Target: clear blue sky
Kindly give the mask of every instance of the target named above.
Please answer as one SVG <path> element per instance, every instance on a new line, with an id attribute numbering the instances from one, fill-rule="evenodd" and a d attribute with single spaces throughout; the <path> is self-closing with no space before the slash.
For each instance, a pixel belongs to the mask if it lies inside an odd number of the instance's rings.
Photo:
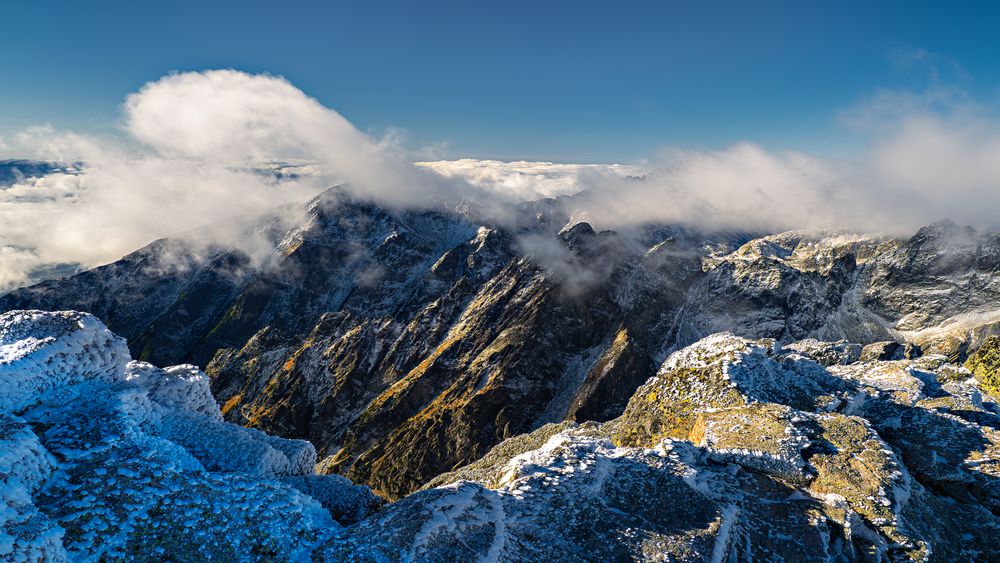
<path id="1" fill-rule="evenodd" d="M 891 54 L 900 49 L 926 49 L 961 64 L 963 87 L 977 95 L 992 96 L 1000 82 L 1000 10 L 986 3 L 868 2 L 505 2 L 254 2 L 123 2 L 35 1 L 5 2 L 0 40 L 0 132 L 40 123 L 87 132 L 101 131 L 115 123 L 124 95 L 170 71 L 229 67 L 280 74 L 366 131 L 404 127 L 416 143 L 447 142 L 449 156 L 544 159 L 567 161 L 635 161 L 659 146 L 716 147 L 746 139 L 773 148 L 795 148 L 820 153 L 844 150 L 844 134 L 837 123 L 837 112 L 879 88 L 923 88 L 927 72 L 892 64 Z"/>

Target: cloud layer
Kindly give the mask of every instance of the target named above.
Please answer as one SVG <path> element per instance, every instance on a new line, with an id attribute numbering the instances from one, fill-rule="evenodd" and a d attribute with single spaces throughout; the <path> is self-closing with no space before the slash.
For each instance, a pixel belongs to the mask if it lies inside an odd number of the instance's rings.
<path id="1" fill-rule="evenodd" d="M 330 185 L 349 181 L 352 190 L 388 205 L 418 205 L 454 197 L 463 183 L 411 166 L 391 142 L 377 140 L 357 130 L 339 114 L 312 99 L 281 77 L 222 70 L 170 75 L 148 84 L 125 100 L 122 138 L 102 138 L 55 131 L 49 127 L 30 128 L 8 141 L 7 152 L 47 160 L 86 163 L 80 171 L 27 178 L 0 191 L 0 290 L 25 282 L 36 268 L 64 262 L 91 266 L 111 261 L 157 238 L 182 232 L 208 224 L 223 224 L 231 217 L 262 212 L 285 202 L 300 201 Z M 278 178 L 259 172 L 274 162 L 309 163 L 292 176 Z M 238 239 L 202 242 L 240 243 Z"/>
<path id="2" fill-rule="evenodd" d="M 944 218 L 990 230 L 1000 228 L 1000 119 L 990 103 L 979 101 L 957 86 L 934 82 L 924 91 L 880 90 L 841 112 L 839 121 L 856 135 L 855 143 L 864 150 L 851 161 L 817 157 L 792 150 L 771 151 L 748 141 L 715 150 L 660 149 L 643 164 L 625 167 L 464 160 L 423 164 L 449 177 L 461 177 L 478 186 L 526 197 L 578 194 L 566 203 L 575 220 L 587 220 L 599 228 L 617 228 L 645 223 L 680 223 L 706 228 L 775 231 L 804 228 L 842 228 L 905 235 L 928 223 Z"/>
<path id="3" fill-rule="evenodd" d="M 123 104 L 122 135 L 104 139 L 37 126 L 7 140 L 5 150 L 13 156 L 86 164 L 80 169 L 69 169 L 0 188 L 0 290 L 25 282 L 35 270 L 64 262 L 91 266 L 110 261 L 152 240 L 208 224 L 225 225 L 230 217 L 262 212 L 284 202 L 299 201 L 334 183 L 348 182 L 355 194 L 388 206 L 432 206 L 460 200 L 475 200 L 479 209 L 501 210 L 504 202 L 563 196 L 572 215 L 599 228 L 619 228 L 646 223 L 681 223 L 698 227 L 766 231 L 813 227 L 835 227 L 903 233 L 943 217 L 988 228 L 1000 227 L 1000 122 L 987 104 L 977 102 L 960 88 L 936 82 L 923 92 L 880 91 L 841 113 L 841 122 L 857 134 L 858 145 L 870 148 L 853 162 L 833 161 L 794 151 L 771 151 L 749 142 L 715 150 L 662 149 L 636 165 L 589 165 L 471 160 L 424 162 L 415 167 L 393 136 L 381 140 L 358 130 L 344 118 L 280 77 L 219 70 L 168 75 L 128 96 Z M 261 169 L 294 166 L 297 174 L 267 175 Z"/>
<path id="4" fill-rule="evenodd" d="M 449 161 L 418 162 L 417 165 L 433 171 L 447 178 L 464 180 L 483 190 L 494 193 L 503 198 L 516 201 L 528 201 L 578 193 L 586 185 L 600 185 L 606 181 L 631 176 L 643 175 L 648 171 L 646 165 L 592 164 L 571 164 L 519 161 L 508 162 L 492 160 L 462 159 Z"/>

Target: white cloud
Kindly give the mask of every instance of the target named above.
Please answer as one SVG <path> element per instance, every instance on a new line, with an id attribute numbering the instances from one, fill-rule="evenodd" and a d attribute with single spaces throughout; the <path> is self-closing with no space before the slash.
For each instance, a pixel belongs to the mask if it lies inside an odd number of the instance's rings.
<path id="1" fill-rule="evenodd" d="M 988 228 L 1000 227 L 1000 122 L 988 119 L 972 120 L 942 117 L 921 116 L 907 119 L 901 124 L 897 133 L 875 148 L 872 157 L 872 165 L 878 178 L 889 188 L 893 189 L 906 198 L 919 203 L 925 217 L 931 213 Z"/>
<path id="2" fill-rule="evenodd" d="M 15 136 L 5 150 L 21 156 L 87 164 L 79 174 L 57 174 L 29 180 L 0 191 L 0 288 L 23 282 L 33 269 L 55 263 L 78 263 L 89 266 L 111 261 L 157 238 L 209 224 L 225 224 L 227 218 L 264 211 L 286 201 L 301 200 L 329 185 L 347 180 L 358 193 L 387 205 L 410 205 L 453 196 L 461 186 L 408 164 L 391 145 L 359 132 L 341 116 L 301 92 L 283 78 L 224 70 L 169 75 L 127 97 L 124 107 L 124 135 L 120 138 L 103 138 L 56 131 L 47 126 L 31 128 Z M 273 160 L 304 160 L 315 163 L 312 173 L 279 181 L 250 169 Z"/>
<path id="3" fill-rule="evenodd" d="M 615 179 L 630 175 L 635 176 L 646 172 L 645 165 L 593 164 L 567 164 L 519 161 L 508 162 L 492 160 L 462 159 L 449 161 L 420 162 L 416 164 L 449 178 L 462 178 L 475 186 L 515 201 L 526 201 L 577 193 L 586 185 L 600 184 L 603 179 Z"/>
<path id="4" fill-rule="evenodd" d="M 356 194 L 389 206 L 432 206 L 444 201 L 475 200 L 479 209 L 499 210 L 498 201 L 516 201 L 573 194 L 569 211 L 601 228 L 615 228 L 649 222 L 680 223 L 712 228 L 766 230 L 828 226 L 903 232 L 944 216 L 985 227 L 1000 227 L 1000 119 L 958 87 L 936 82 L 923 92 L 878 91 L 841 115 L 870 149 L 857 163 L 838 162 L 792 151 L 770 151 L 749 142 L 718 150 L 665 149 L 639 165 L 593 165 L 471 160 L 423 162 L 414 167 L 396 131 L 379 140 L 361 132 L 341 116 L 279 77 L 224 70 L 169 75 L 144 87 L 125 99 L 122 136 L 101 138 L 36 127 L 5 139 L 4 151 L 16 155 L 87 164 L 81 171 L 65 171 L 0 189 L 0 288 L 22 282 L 33 269 L 66 261 L 91 266 L 110 261 L 154 239 L 208 224 L 225 225 L 230 216 L 260 212 L 285 201 L 300 200 L 333 183 L 347 181 Z M 249 169 L 277 161 L 299 162 L 298 175 L 280 181 Z"/>
<path id="5" fill-rule="evenodd" d="M 266 75 L 251 75 L 230 69 L 197 73 L 174 74 L 149 84 L 127 98 L 125 105 L 127 130 L 135 138 L 166 157 L 219 161 L 231 164 L 302 159 L 322 163 L 339 178 L 350 183 L 357 193 L 389 205 L 418 205 L 435 199 L 454 197 L 460 186 L 418 169 L 404 159 L 398 145 L 398 134 L 393 129 L 385 139 L 374 139 L 358 130 L 338 113 L 305 94 L 283 78 Z"/>
<path id="6" fill-rule="evenodd" d="M 301 200 L 332 184 L 345 182 L 356 195 L 389 207 L 428 206 L 473 199 L 481 212 L 501 214 L 499 203 L 569 190 L 583 177 L 605 173 L 593 167 L 552 165 L 550 171 L 525 163 L 517 174 L 533 176 L 517 185 L 508 180 L 469 182 L 466 174 L 437 173 L 432 166 L 415 166 L 408 160 L 416 154 L 429 155 L 440 149 L 404 150 L 402 132 L 392 129 L 382 138 L 371 137 L 279 76 L 246 74 L 233 69 L 173 74 L 147 84 L 124 100 L 121 136 L 99 137 L 57 131 L 48 126 L 34 127 L 14 136 L 3 150 L 13 155 L 65 162 L 85 162 L 80 173 L 52 175 L 27 181 L 0 192 L 0 267 L 4 272 L 0 290 L 25 281 L 32 270 L 57 263 L 78 263 L 89 267 L 111 261 L 155 239 L 210 224 L 225 226 L 233 216 L 257 213 L 284 202 Z M 299 163 L 299 176 L 278 181 L 256 172 L 276 161 Z M 220 229 L 217 242 L 246 245 L 239 235 Z M 255 241 L 252 250 L 267 252 Z"/>
<path id="7" fill-rule="evenodd" d="M 943 217 L 988 230 L 1000 228 L 1000 123 L 996 100 L 977 99 L 958 86 L 940 82 L 936 71 L 928 88 L 918 91 L 879 90 L 841 113 L 841 120 L 857 133 L 856 142 L 866 150 L 853 162 L 824 159 L 793 151 L 770 151 L 751 143 L 740 143 L 721 150 L 665 149 L 650 161 L 653 172 L 641 181 L 605 180 L 577 199 L 575 210 L 579 217 L 606 228 L 652 221 L 680 222 L 701 226 L 763 230 L 821 227 L 849 228 L 903 234 Z M 921 61 L 933 57 L 925 52 L 916 57 Z"/>
<path id="8" fill-rule="evenodd" d="M 351 152 L 368 140 L 340 115 L 324 107 L 282 78 L 265 75 L 252 75 L 231 70 L 220 70 L 211 72 L 174 74 L 143 86 L 139 92 L 129 95 L 125 102 L 125 126 L 133 137 L 165 156 L 238 162 L 258 162 L 270 159 L 310 159 L 316 157 L 318 137 L 343 140 Z"/>
<path id="9" fill-rule="evenodd" d="M 870 200 L 863 187 L 851 181 L 854 176 L 853 168 L 845 163 L 833 163 L 795 152 L 770 152 L 755 144 L 741 143 L 723 150 L 705 151 L 664 150 L 650 163 L 654 168 L 649 175 L 638 180 L 621 178 L 592 187 L 572 200 L 572 210 L 580 220 L 587 220 L 599 228 L 610 228 L 654 222 L 687 224 L 698 227 L 726 229 L 775 230 L 813 226 L 852 227 L 867 222 Z"/>
<path id="10" fill-rule="evenodd" d="M 902 122 L 916 117 L 947 114 L 953 114 L 957 117 L 962 114 L 973 115 L 981 110 L 965 90 L 952 85 L 935 84 L 922 91 L 914 91 L 879 89 L 856 104 L 840 112 L 839 119 L 843 125 L 859 133 L 886 135 L 896 132 Z"/>

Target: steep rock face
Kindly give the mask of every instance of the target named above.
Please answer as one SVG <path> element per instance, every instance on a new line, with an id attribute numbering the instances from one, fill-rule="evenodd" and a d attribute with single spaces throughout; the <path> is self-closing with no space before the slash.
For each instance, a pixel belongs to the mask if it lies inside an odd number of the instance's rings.
<path id="1" fill-rule="evenodd" d="M 726 330 L 751 337 L 772 338 L 788 341 L 814 336 L 817 331 L 841 305 L 845 294 L 851 286 L 856 272 L 858 257 L 875 242 L 867 238 L 838 237 L 835 233 L 816 233 L 794 232 L 752 240 L 730 254 L 706 261 L 707 273 L 692 289 L 678 319 L 678 345 L 687 344 L 709 334 Z"/>
<path id="2" fill-rule="evenodd" d="M 861 301 L 866 307 L 891 323 L 903 338 L 921 345 L 926 350 L 960 359 L 978 347 L 986 336 L 997 333 L 1000 314 L 996 306 L 1000 286 L 997 282 L 1000 271 L 1000 237 L 994 233 L 982 235 L 969 227 L 961 227 L 946 221 L 922 228 L 905 244 L 874 262 L 862 281 Z"/>
<path id="3" fill-rule="evenodd" d="M 852 342 L 903 341 L 918 345 L 927 352 L 945 354 L 958 361 L 979 347 L 986 337 L 997 332 L 1000 310 L 996 307 L 1000 265 L 1000 237 L 944 221 L 923 228 L 907 240 L 825 231 L 811 232 L 796 231 L 754 239 L 732 253 L 706 259 L 707 275 L 693 287 L 677 321 L 677 343 L 679 347 L 715 332 L 728 331 L 750 338 L 773 338 L 786 342 L 810 337 L 825 340 L 845 339 Z"/>
<path id="4" fill-rule="evenodd" d="M 153 243 L 113 263 L 63 279 L 48 281 L 1 296 L 3 310 L 42 308 L 46 310 L 80 310 L 92 313 L 119 334 L 127 338 L 134 353 L 142 359 L 162 363 L 195 361 L 204 366 L 208 359 L 187 353 L 203 335 L 199 332 L 211 327 L 227 302 L 255 269 L 250 256 L 224 248 L 206 247 L 186 239 L 165 239 Z M 272 229 L 279 223 L 275 217 L 268 217 L 253 229 L 261 237 L 274 236 Z"/>

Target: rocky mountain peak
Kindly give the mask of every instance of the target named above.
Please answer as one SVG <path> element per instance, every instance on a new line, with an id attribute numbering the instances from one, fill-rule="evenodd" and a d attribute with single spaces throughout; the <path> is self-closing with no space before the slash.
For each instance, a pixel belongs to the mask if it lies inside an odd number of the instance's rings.
<path id="1" fill-rule="evenodd" d="M 953 260 L 947 251 L 930 252 L 943 226 L 922 232 L 919 244 L 884 237 L 836 231 L 798 231 L 755 237 L 739 233 L 701 233 L 690 228 L 659 224 L 599 233 L 586 221 L 559 232 L 566 223 L 555 200 L 512 206 L 514 220 L 476 222 L 471 215 L 447 211 L 390 209 L 351 199 L 342 187 L 329 190 L 295 213 L 249 220 L 246 232 L 262 232 L 278 251 L 259 262 L 235 249 L 195 247 L 186 239 L 161 240 L 112 264 L 62 280 L 55 280 L 0 296 L 0 309 L 73 309 L 91 312 L 127 339 L 134 358 L 162 365 L 190 363 L 204 367 L 226 420 L 315 444 L 324 467 L 366 484 L 392 498 L 402 497 L 442 472 L 477 459 L 505 439 L 563 420 L 605 422 L 621 415 L 633 393 L 671 353 L 717 332 L 786 344 L 807 339 L 865 344 L 893 341 L 960 362 L 1000 327 L 994 271 L 981 266 L 989 261 L 996 236 L 982 235 L 973 260 Z"/>

